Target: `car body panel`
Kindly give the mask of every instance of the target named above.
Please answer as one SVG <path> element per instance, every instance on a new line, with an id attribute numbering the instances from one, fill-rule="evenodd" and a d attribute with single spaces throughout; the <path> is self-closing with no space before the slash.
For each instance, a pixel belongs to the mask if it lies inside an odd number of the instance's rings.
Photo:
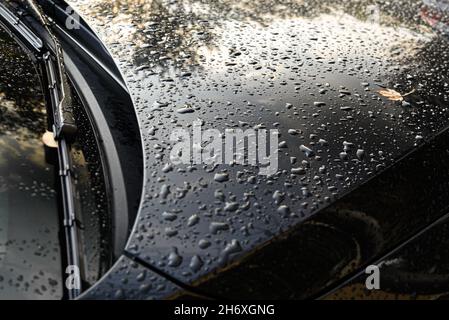
<path id="1" fill-rule="evenodd" d="M 172 283 L 162 276 L 155 273 L 125 256 L 122 256 L 105 276 L 101 279 L 97 285 L 83 294 L 80 298 L 84 300 L 105 300 L 109 299 L 120 300 L 154 300 L 166 298 L 179 294 L 184 291 Z"/>
<path id="2" fill-rule="evenodd" d="M 449 290 L 448 275 L 447 277 L 448 262 L 447 258 L 448 242 L 447 236 L 449 224 L 447 215 L 429 229 L 415 237 L 402 246 L 371 265 L 378 267 L 379 286 L 376 290 L 367 288 L 366 283 L 370 273 L 361 272 L 322 298 L 330 300 L 365 299 L 417 299 L 421 300 L 428 299 L 447 299 Z"/>
<path id="3" fill-rule="evenodd" d="M 233 268 L 199 285 L 203 291 L 212 292 L 220 296 L 243 299 L 249 297 L 260 299 L 276 298 L 281 299 L 321 298 L 331 288 L 338 287 L 350 280 L 354 275 L 368 266 L 377 264 L 390 252 L 409 241 L 410 235 L 425 234 L 434 234 L 434 221 L 448 215 L 449 201 L 447 195 L 449 191 L 448 175 L 449 154 L 440 150 L 449 150 L 449 132 L 445 132 L 431 143 L 422 147 L 419 151 L 398 163 L 354 191 L 348 194 L 281 237 L 273 239 L 272 243 L 242 260 Z M 408 255 L 408 260 L 426 260 L 430 266 L 436 257 L 434 248 L 423 246 L 421 255 Z M 405 285 L 400 293 L 411 296 L 416 293 Z M 367 276 L 363 272 L 359 279 L 366 280 Z M 439 238 L 442 242 L 446 240 L 439 231 Z M 353 297 L 364 298 L 364 294 Z M 401 288 L 399 282 L 395 288 Z M 435 290 L 434 293 L 446 293 Z M 384 273 L 381 269 L 381 280 Z M 433 266 L 439 267 L 434 261 Z M 444 262 L 443 256 L 439 261 Z"/>
<path id="4" fill-rule="evenodd" d="M 438 205 L 432 210 L 427 192 L 445 191 L 445 184 L 438 184 L 422 192 L 424 203 L 418 201 L 411 179 L 415 178 L 426 183 L 426 177 L 438 178 L 442 175 L 435 167 L 419 168 L 405 162 L 417 155 L 448 127 L 447 40 L 419 18 L 422 2 L 379 2 L 378 6 L 362 5 L 357 1 L 288 1 L 277 3 L 270 1 L 241 2 L 237 1 L 129 1 L 75 0 L 69 2 L 91 26 L 108 47 L 120 68 L 136 108 L 145 150 L 145 176 L 141 206 L 126 250 L 163 273 L 184 283 L 199 287 L 211 294 L 224 287 L 220 294 L 233 296 L 238 290 L 225 290 L 228 283 L 236 284 L 243 298 L 252 292 L 250 283 L 261 280 L 266 273 L 280 282 L 287 281 L 294 269 L 276 270 L 276 266 L 289 261 L 288 257 L 299 263 L 297 272 L 314 271 L 314 253 L 335 253 L 336 259 L 327 269 L 315 275 L 317 285 L 308 291 L 298 283 L 283 295 L 288 298 L 294 290 L 299 298 L 312 295 L 344 278 L 411 236 L 446 212 Z M 171 132 L 176 128 L 189 129 L 197 118 L 202 120 L 204 129 L 253 128 L 279 129 L 280 133 L 279 172 L 271 177 L 258 175 L 258 167 L 220 165 L 216 167 L 204 165 L 170 166 Z M 394 187 L 410 188 L 406 204 L 394 197 L 405 195 L 395 188 L 386 196 L 378 188 Z M 359 226 L 367 223 L 382 226 L 380 240 Z M 393 101 L 379 94 L 378 89 L 393 89 L 405 96 Z M 355 204 L 340 215 L 334 212 L 348 197 Z M 312 227 L 310 235 L 304 228 L 328 220 L 331 228 Z M 382 210 L 390 209 L 393 213 L 369 211 L 368 202 L 374 210 L 377 202 Z M 395 173 L 391 165 L 405 166 L 407 174 Z M 415 208 L 412 213 L 400 211 L 402 204 Z M 308 146 L 315 154 L 304 154 L 300 145 Z M 223 172 L 229 180 L 220 182 L 215 178 Z M 239 265 L 247 270 L 247 276 L 238 275 Z M 298 176 L 292 169 L 303 168 L 305 173 Z M 334 251 L 338 243 L 348 251 Z M 265 290 L 260 297 L 267 297 L 273 291 Z M 332 235 L 346 223 L 339 235 Z M 191 113 L 179 112 L 189 106 Z M 348 223 L 348 215 L 358 223 Z M 434 157 L 447 157 L 443 152 Z M 359 233 L 362 240 L 354 240 Z"/>

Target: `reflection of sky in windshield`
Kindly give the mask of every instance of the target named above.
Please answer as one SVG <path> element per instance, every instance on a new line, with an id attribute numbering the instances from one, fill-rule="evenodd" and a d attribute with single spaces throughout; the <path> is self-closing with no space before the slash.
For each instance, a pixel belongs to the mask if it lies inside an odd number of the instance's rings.
<path id="1" fill-rule="evenodd" d="M 40 138 L 45 131 L 45 109 L 39 86 L 39 80 L 31 63 L 23 51 L 0 29 L 0 299 L 42 299 L 59 298 L 62 292 L 60 283 L 61 267 L 58 236 L 58 212 L 54 178 L 55 174 L 53 166 L 47 164 L 45 150 Z"/>

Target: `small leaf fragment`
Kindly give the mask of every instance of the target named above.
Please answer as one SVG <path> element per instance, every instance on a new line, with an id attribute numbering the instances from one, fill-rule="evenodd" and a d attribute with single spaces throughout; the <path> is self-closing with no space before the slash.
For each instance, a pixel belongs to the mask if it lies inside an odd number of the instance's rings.
<path id="1" fill-rule="evenodd" d="M 377 91 L 379 94 L 388 99 L 392 101 L 404 101 L 404 97 L 405 97 L 415 92 L 415 89 L 405 94 L 402 94 L 392 89 L 384 88 L 386 89 L 381 89 Z"/>
<path id="2" fill-rule="evenodd" d="M 378 90 L 378 93 L 384 97 L 392 101 L 403 101 L 404 99 L 404 97 L 398 92 L 392 89 L 382 89 Z"/>

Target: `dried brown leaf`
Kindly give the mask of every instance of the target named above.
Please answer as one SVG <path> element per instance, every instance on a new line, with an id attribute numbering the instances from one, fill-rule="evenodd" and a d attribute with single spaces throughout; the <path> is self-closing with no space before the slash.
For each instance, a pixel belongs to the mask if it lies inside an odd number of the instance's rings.
<path id="1" fill-rule="evenodd" d="M 383 96 L 390 100 L 395 101 L 403 101 L 404 99 L 404 97 L 398 92 L 392 89 L 381 89 L 377 91 L 379 92 L 378 93 Z"/>
<path id="2" fill-rule="evenodd" d="M 405 97 L 415 92 L 415 89 L 405 94 L 402 94 L 392 89 L 384 88 L 386 89 L 382 89 L 378 90 L 378 93 L 383 96 L 392 101 L 403 101 Z"/>

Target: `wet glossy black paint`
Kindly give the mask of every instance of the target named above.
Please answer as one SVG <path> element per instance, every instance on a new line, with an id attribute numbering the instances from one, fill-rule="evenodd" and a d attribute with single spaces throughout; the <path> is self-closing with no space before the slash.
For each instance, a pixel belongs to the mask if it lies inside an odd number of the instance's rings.
<path id="1" fill-rule="evenodd" d="M 280 296 L 304 297 L 316 293 L 412 235 L 419 229 L 442 214 L 441 208 L 432 209 L 431 203 L 444 186 L 434 185 L 430 197 L 425 186 L 427 174 L 443 177 L 442 167 L 422 168 L 424 159 L 407 174 L 397 169 L 384 170 L 411 152 L 421 153 L 415 146 L 433 138 L 447 126 L 447 41 L 429 28 L 419 15 L 423 3 L 414 1 L 406 6 L 400 2 L 379 4 L 379 21 L 371 21 L 366 9 L 370 2 L 310 1 L 300 4 L 266 1 L 236 5 L 233 1 L 187 2 L 105 2 L 71 1 L 107 44 L 118 61 L 137 109 L 146 152 L 146 169 L 145 194 L 128 250 L 162 271 L 181 281 L 195 285 L 200 282 L 213 293 L 220 287 L 223 295 L 236 295 L 256 291 L 263 297 L 266 292 L 255 284 L 268 274 L 274 283 L 287 283 Z M 270 178 L 258 176 L 254 167 L 222 166 L 215 168 L 201 166 L 176 168 L 169 172 L 161 171 L 168 161 L 170 148 L 169 133 L 176 127 L 187 127 L 198 117 L 205 122 L 205 128 L 253 127 L 259 125 L 279 129 L 287 147 L 280 150 L 280 173 Z M 394 198 L 382 201 L 385 195 L 377 189 L 391 186 L 404 177 L 409 179 L 402 187 L 410 186 L 411 190 L 397 195 L 403 202 Z M 404 93 L 414 91 L 403 104 L 384 99 L 376 91 L 384 86 Z M 234 261 L 238 261 L 254 251 L 243 264 L 221 274 L 215 285 L 202 277 Z M 231 180 L 220 184 L 213 176 L 223 170 L 229 174 Z M 318 157 L 307 158 L 299 149 L 300 144 L 310 147 Z M 295 284 L 286 281 L 296 269 L 305 273 Z M 217 222 L 227 224 L 227 230 L 211 232 L 211 225 Z M 236 212 L 223 211 L 227 201 L 239 203 Z M 348 206 L 349 213 L 334 213 L 349 198 L 353 197 Z M 187 227 L 187 221 L 194 213 L 201 217 L 195 226 Z M 192 106 L 195 111 L 189 115 L 175 112 L 186 105 Z M 306 173 L 302 176 L 291 175 L 291 168 L 304 167 Z M 276 190 L 284 194 L 282 203 L 275 203 L 272 197 Z M 335 227 L 311 226 L 310 218 Z M 286 204 L 292 214 L 283 215 L 277 208 Z M 266 245 L 276 236 L 287 237 L 285 241 Z M 374 221 L 382 225 L 379 231 L 365 225 Z M 314 264 L 321 266 L 320 273 L 309 275 Z M 216 190 L 222 190 L 226 200 L 215 199 Z M 174 213 L 175 220 L 164 220 L 164 212 Z M 235 246 L 235 254 L 225 254 L 228 246 Z M 170 190 L 166 198 L 161 197 L 161 188 Z M 363 150 L 364 157 L 356 157 L 356 150 Z M 330 243 L 339 243 L 338 249 L 328 247 Z M 289 131 L 295 128 L 299 134 L 293 137 Z M 400 190 L 389 190 L 387 195 L 391 196 Z M 296 164 L 290 164 L 290 157 L 296 157 Z M 363 211 L 361 218 L 351 211 Z M 360 186 L 367 183 L 362 196 Z M 412 203 L 421 194 L 422 201 Z M 436 158 L 446 156 L 436 151 Z M 399 211 L 406 204 L 410 210 Z"/>
<path id="2" fill-rule="evenodd" d="M 422 147 L 416 152 L 306 221 L 297 228 L 246 258 L 231 271 L 226 272 L 204 284 L 212 292 L 240 298 L 297 298 L 320 297 L 322 293 L 352 276 L 359 270 L 373 263 L 413 235 L 421 231 L 434 221 L 448 213 L 449 178 L 447 169 L 449 162 L 449 132 L 445 132 L 428 145 Z M 444 268 L 445 262 L 443 251 L 439 254 L 437 248 L 423 246 L 421 254 L 408 258 L 418 263 L 422 261 L 438 261 L 429 263 L 436 268 Z M 436 235 L 432 229 L 426 233 L 431 237 L 444 241 L 442 234 Z M 405 294 L 410 293 L 405 283 L 403 290 L 397 292 Z M 433 286 L 445 286 L 443 281 Z M 237 280 L 243 277 L 248 283 Z"/>
<path id="3" fill-rule="evenodd" d="M 241 4 L 232 1 L 188 2 L 95 2 L 79 0 L 71 2 L 100 35 L 118 61 L 136 107 L 145 149 L 145 171 L 144 194 L 127 254 L 136 256 L 158 274 L 192 286 L 194 291 L 237 298 L 299 298 L 320 296 L 419 231 L 445 213 L 447 189 L 445 135 L 439 133 L 448 126 L 447 115 L 447 40 L 430 29 L 420 15 L 423 5 L 420 1 L 380 3 L 380 21 L 370 22 L 366 9 L 371 2 L 308 1 L 303 4 L 267 1 Z M 259 176 L 253 167 L 221 166 L 217 168 L 202 166 L 175 168 L 167 173 L 162 168 L 167 164 L 170 147 L 169 134 L 176 127 L 187 128 L 197 117 L 205 120 L 205 128 L 218 128 L 263 126 L 279 129 L 287 146 L 280 151 L 280 173 L 270 178 Z M 138 272 L 128 271 L 117 276 L 131 264 L 128 260 L 125 266 L 116 266 L 94 291 L 97 298 L 106 297 L 156 298 L 171 297 L 181 288 L 170 285 L 159 293 L 137 289 Z M 403 93 L 414 91 L 403 104 L 382 98 L 376 91 L 383 86 Z M 310 147 L 318 157 L 307 158 L 299 149 L 300 144 Z M 223 170 L 229 174 L 231 180 L 220 183 L 213 176 Z M 236 212 L 223 211 L 227 201 L 239 203 Z M 210 232 L 216 222 L 228 225 L 225 231 Z M 194 108 L 193 114 L 181 114 L 176 111 L 188 105 Z M 186 222 L 195 213 L 200 218 L 197 224 L 189 227 Z M 306 170 L 304 175 L 291 174 L 291 169 L 301 166 Z M 277 190 L 285 199 L 277 204 L 273 198 Z M 176 216 L 176 220 L 166 220 L 164 212 Z M 166 198 L 162 197 L 161 188 L 170 189 Z M 364 157 L 357 157 L 356 150 L 364 150 Z M 280 205 L 288 206 L 290 212 L 279 209 Z M 290 135 L 291 128 L 297 130 L 298 135 Z M 297 158 L 295 165 L 290 163 L 291 156 Z M 215 196 L 220 189 L 225 198 Z M 347 157 L 341 155 L 346 147 Z"/>

